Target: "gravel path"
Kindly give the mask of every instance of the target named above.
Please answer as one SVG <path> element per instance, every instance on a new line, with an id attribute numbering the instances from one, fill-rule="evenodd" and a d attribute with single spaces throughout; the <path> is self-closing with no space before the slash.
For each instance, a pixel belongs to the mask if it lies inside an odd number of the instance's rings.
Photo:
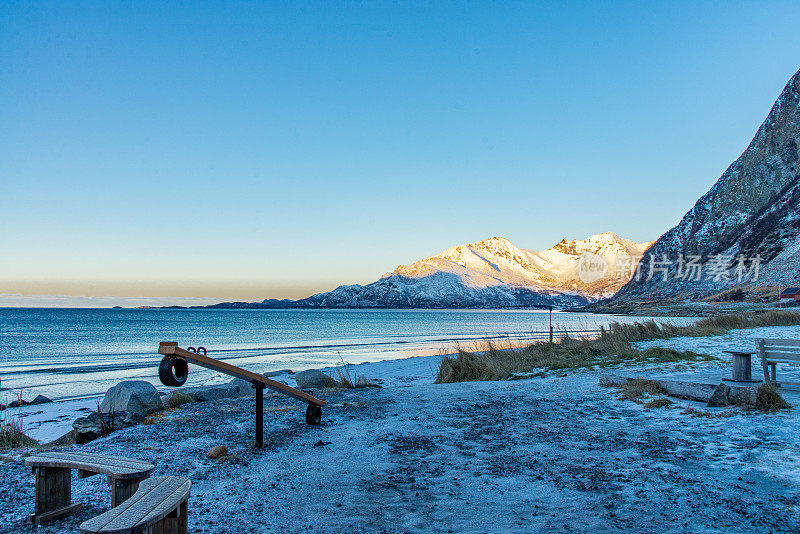
<path id="1" fill-rule="evenodd" d="M 439 385 L 420 384 L 322 394 L 330 404 L 324 410 L 322 427 L 306 426 L 300 406 L 287 404 L 287 398 L 268 396 L 265 427 L 267 444 L 261 451 L 250 448 L 253 431 L 253 400 L 248 398 L 185 405 L 155 424 L 130 428 L 84 446 L 83 450 L 128 456 L 157 462 L 156 475 L 177 474 L 191 477 L 190 531 L 213 533 L 266 532 L 719 532 L 731 533 L 792 532 L 800 531 L 797 414 L 704 417 L 682 414 L 682 408 L 647 410 L 632 402 L 617 400 L 611 391 L 598 387 L 594 372 L 517 381 Z M 74 479 L 74 500 L 85 503 L 83 512 L 46 528 L 34 529 L 23 523 L 33 504 L 33 478 L 19 460 L 0 465 L 0 532 L 76 532 L 80 522 L 107 509 L 109 494 L 103 478 Z M 224 460 L 208 460 L 208 448 L 223 443 L 238 457 Z"/>

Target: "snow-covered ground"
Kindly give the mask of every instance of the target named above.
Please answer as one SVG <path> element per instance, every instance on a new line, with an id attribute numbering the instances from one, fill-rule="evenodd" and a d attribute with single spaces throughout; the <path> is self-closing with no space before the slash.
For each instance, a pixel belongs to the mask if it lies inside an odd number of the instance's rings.
<path id="1" fill-rule="evenodd" d="M 0 418 L 21 421 L 25 434 L 42 443 L 48 443 L 64 435 L 72 429 L 72 423 L 76 418 L 83 417 L 96 410 L 103 397 L 85 398 L 15 408 L 9 408 L 0 412 Z"/>
<path id="2" fill-rule="evenodd" d="M 7 409 L 0 412 L 0 419 L 13 419 L 20 422 L 26 434 L 41 443 L 45 444 L 57 439 L 72 430 L 72 423 L 76 418 L 83 417 L 96 410 L 103 397 L 97 396 Z M 359 376 L 375 379 L 383 386 L 401 385 L 416 381 L 432 382 L 438 370 L 439 356 L 421 356 L 409 358 L 349 365 L 348 370 L 354 381 Z M 203 385 L 218 385 L 230 381 L 230 376 L 216 374 Z M 272 377 L 296 387 L 292 374 L 280 374 Z M 338 378 L 337 368 L 322 368 L 324 372 Z M 157 387 L 164 390 L 168 389 L 157 383 Z"/>
<path id="3" fill-rule="evenodd" d="M 304 424 L 302 406 L 282 396 L 267 396 L 265 449 L 250 448 L 254 427 L 252 398 L 184 405 L 154 424 L 129 428 L 83 446 L 82 450 L 134 457 L 156 463 L 156 475 L 173 474 L 191 477 L 190 531 L 221 533 L 258 532 L 714 532 L 736 533 L 797 532 L 800 528 L 800 426 L 796 409 L 773 416 L 716 408 L 724 417 L 697 417 L 683 412 L 686 402 L 679 401 L 675 408 L 651 409 L 616 398 L 613 391 L 598 387 L 598 372 L 589 371 L 524 380 L 433 385 L 436 357 L 358 365 L 352 368 L 358 375 L 383 380 L 383 389 L 317 392 L 327 400 L 320 428 Z M 38 530 L 23 524 L 33 505 L 33 478 L 19 456 L 0 466 L 0 532 L 77 532 L 78 523 L 108 508 L 109 494 L 104 478 L 73 479 L 73 499 L 86 505 L 81 513 Z M 758 331 L 740 331 L 729 337 L 653 342 L 713 353 Z M 225 444 L 236 458 L 209 461 L 208 448 Z M 759 330 L 771 336 L 800 338 L 800 328 Z M 703 372 L 704 365 L 663 367 L 661 372 Z"/>

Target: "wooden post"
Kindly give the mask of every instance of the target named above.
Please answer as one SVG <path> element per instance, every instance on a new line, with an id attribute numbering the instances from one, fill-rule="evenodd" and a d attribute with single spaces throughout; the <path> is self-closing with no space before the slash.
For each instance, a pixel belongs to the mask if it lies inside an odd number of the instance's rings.
<path id="1" fill-rule="evenodd" d="M 263 447 L 263 396 L 265 385 L 261 383 L 252 383 L 256 391 L 256 406 L 255 423 L 256 443 L 259 448 Z"/>
<path id="2" fill-rule="evenodd" d="M 771 380 L 765 353 L 765 344 L 764 339 L 758 339 L 757 344 L 759 356 L 761 362 L 764 375 L 764 382 L 768 384 Z"/>
<path id="3" fill-rule="evenodd" d="M 56 518 L 73 513 L 81 509 L 81 504 L 71 504 L 71 469 L 67 468 L 47 467 L 34 467 L 35 478 L 35 512 L 29 519 L 35 524 L 41 524 Z"/>

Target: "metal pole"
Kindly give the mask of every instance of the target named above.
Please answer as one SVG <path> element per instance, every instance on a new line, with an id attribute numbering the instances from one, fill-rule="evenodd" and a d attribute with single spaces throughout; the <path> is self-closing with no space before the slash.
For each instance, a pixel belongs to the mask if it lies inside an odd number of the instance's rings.
<path id="1" fill-rule="evenodd" d="M 549 306 L 549 317 L 550 321 L 549 334 L 549 342 L 552 343 L 553 341 L 553 336 L 552 315 L 552 306 Z"/>
<path id="2" fill-rule="evenodd" d="M 256 391 L 256 408 L 255 423 L 256 443 L 259 448 L 263 447 L 263 400 L 264 384 L 254 383 L 253 386 Z"/>

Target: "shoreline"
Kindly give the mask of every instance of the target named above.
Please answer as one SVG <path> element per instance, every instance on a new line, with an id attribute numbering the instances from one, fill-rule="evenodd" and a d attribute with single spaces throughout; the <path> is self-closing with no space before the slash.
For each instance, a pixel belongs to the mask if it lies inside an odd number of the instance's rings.
<path id="1" fill-rule="evenodd" d="M 72 429 L 72 421 L 96 410 L 106 393 L 68 399 L 58 399 L 48 403 L 7 408 L 0 412 L 0 417 L 20 420 L 26 435 L 45 445 L 63 436 Z M 441 356 L 437 354 L 385 360 L 346 365 L 350 372 L 355 375 L 375 379 L 382 386 L 395 386 L 435 375 L 435 368 Z M 215 387 L 229 382 L 229 377 L 224 377 L 210 384 L 188 384 L 180 388 L 167 388 L 157 381 L 151 381 L 163 398 L 172 391 L 178 391 L 188 388 Z M 272 378 L 285 381 L 292 386 L 296 386 L 293 373 L 276 372 Z M 331 376 L 336 376 L 338 366 L 316 368 Z"/>
<path id="2" fill-rule="evenodd" d="M 243 530 L 307 532 L 539 532 L 626 532 L 646 524 L 654 531 L 669 533 L 724 530 L 744 534 L 797 531 L 800 515 L 786 512 L 785 503 L 800 500 L 800 475 L 793 452 L 800 437 L 800 413 L 796 410 L 770 415 L 730 408 L 708 408 L 698 402 L 677 400 L 671 407 L 649 409 L 599 385 L 600 368 L 503 381 L 432 384 L 438 357 L 430 356 L 352 365 L 350 371 L 381 382 L 382 388 L 317 391 L 326 400 L 321 427 L 305 425 L 301 406 L 280 395 L 265 394 L 265 448 L 253 449 L 253 400 L 252 396 L 186 404 L 164 412 L 150 422 L 120 430 L 79 447 L 81 451 L 127 456 L 156 464 L 156 475 L 181 475 L 192 479 L 189 519 L 191 532 L 218 534 Z M 15 532 L 51 534 L 77 531 L 77 524 L 107 509 L 108 489 L 97 476 L 73 481 L 73 498 L 86 506 L 81 513 L 36 530 L 23 522 L 33 503 L 33 480 L 19 450 L 0 467 L 5 491 L 0 494 L 3 523 Z M 714 352 L 751 343 L 756 336 L 800 338 L 799 327 L 763 327 L 704 338 L 675 338 L 642 343 L 681 347 Z M 676 363 L 625 368 L 630 373 L 658 372 L 667 376 L 690 376 L 731 371 L 729 360 L 691 364 Z M 219 460 L 208 459 L 209 448 L 225 444 L 230 454 Z M 791 393 L 790 402 L 800 403 L 800 393 Z"/>

